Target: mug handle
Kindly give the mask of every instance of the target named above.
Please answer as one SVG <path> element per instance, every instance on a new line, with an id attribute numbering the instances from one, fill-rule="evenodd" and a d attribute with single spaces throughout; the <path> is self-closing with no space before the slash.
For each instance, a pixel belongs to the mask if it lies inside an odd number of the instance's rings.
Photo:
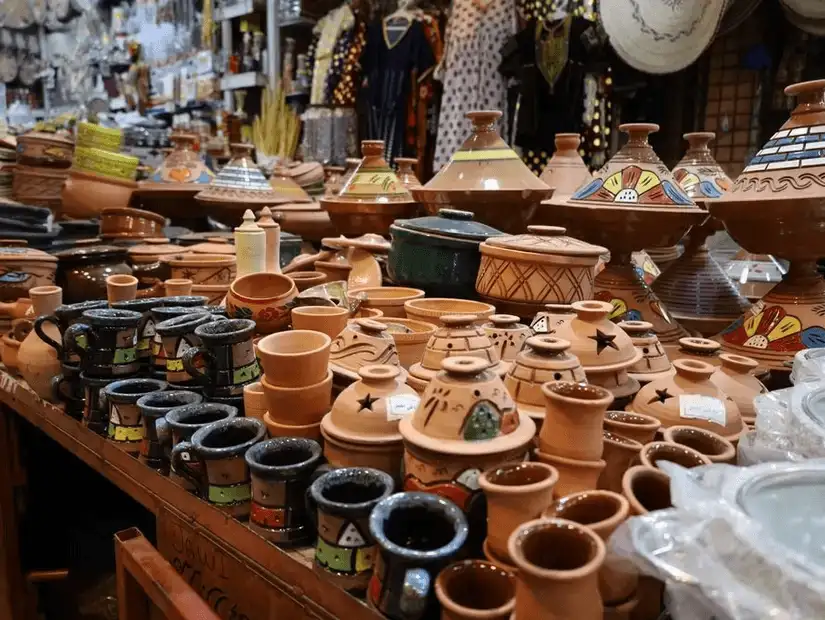
<path id="1" fill-rule="evenodd" d="M 181 360 L 185 370 L 198 382 L 207 385 L 209 384 L 209 377 L 203 368 L 207 368 L 214 365 L 214 358 L 210 352 L 205 348 L 200 346 L 190 348 L 184 352 Z"/>
<path id="2" fill-rule="evenodd" d="M 64 382 L 64 376 L 61 374 L 52 378 L 51 383 L 51 387 L 53 402 L 66 402 L 67 398 L 62 394 L 61 386 Z"/>
<path id="3" fill-rule="evenodd" d="M 196 493 L 202 498 L 206 498 L 205 488 L 207 484 L 206 479 L 206 469 L 205 462 L 194 448 L 192 443 L 187 441 L 181 441 L 171 450 L 171 465 L 178 474 L 192 484 L 196 490 Z M 192 459 L 196 460 L 199 464 L 201 468 L 200 472 L 196 472 L 189 463 Z"/>
<path id="4" fill-rule="evenodd" d="M 81 359 L 85 358 L 86 353 L 89 348 L 95 348 L 97 339 L 92 327 L 83 323 L 77 323 L 68 327 L 63 335 L 63 348 L 67 354 L 75 353 L 79 355 Z"/>
<path id="5" fill-rule="evenodd" d="M 36 333 L 45 343 L 54 348 L 57 353 L 58 359 L 62 359 L 63 355 L 63 346 L 57 342 L 53 340 L 50 336 L 46 334 L 43 328 L 43 323 L 52 323 L 60 332 L 60 326 L 57 317 L 53 315 L 44 315 L 36 318 L 34 322 L 34 330 Z"/>
<path id="6" fill-rule="evenodd" d="M 420 617 L 425 611 L 428 604 L 429 592 L 431 588 L 431 577 L 428 571 L 422 568 L 413 568 L 405 570 L 403 584 L 399 601 L 399 606 L 402 613 L 405 617 Z"/>

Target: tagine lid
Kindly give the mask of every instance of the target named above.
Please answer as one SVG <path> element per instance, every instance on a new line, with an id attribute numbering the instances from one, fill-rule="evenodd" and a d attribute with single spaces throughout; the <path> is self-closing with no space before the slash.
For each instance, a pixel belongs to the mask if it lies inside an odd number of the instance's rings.
<path id="1" fill-rule="evenodd" d="M 684 134 L 683 138 L 688 141 L 688 149 L 683 157 L 673 170 L 674 177 L 688 196 L 695 201 L 699 202 L 721 198 L 723 194 L 731 189 L 733 183 L 720 165 L 714 158 L 709 147 L 710 142 L 714 140 L 716 136 L 714 132 L 693 132 Z"/>
<path id="2" fill-rule="evenodd" d="M 586 208 L 647 209 L 658 211 L 674 211 L 699 210 L 698 206 L 684 191 L 647 141 L 649 134 L 659 130 L 659 126 L 651 123 L 629 123 L 620 125 L 619 129 L 628 134 L 628 141 L 594 176 L 593 180 L 583 185 L 567 199 L 551 199 L 549 204 L 559 204 Z"/>
<path id="3" fill-rule="evenodd" d="M 312 197 L 289 175 L 284 167 L 280 166 L 276 166 L 273 171 L 269 180 L 269 184 L 274 191 L 288 199 L 289 202 L 298 203 L 306 203 L 313 202 Z"/>
<path id="4" fill-rule="evenodd" d="M 549 186 L 555 188 L 554 197 L 570 197 L 578 188 L 592 180 L 592 175 L 578 151 L 581 140 L 580 133 L 560 133 L 555 135 L 555 151 L 542 172 L 540 179 Z"/>
<path id="5" fill-rule="evenodd" d="M 275 191 L 269 184 L 260 169 L 251 156 L 254 146 L 250 144 L 231 144 L 232 158 L 218 173 L 211 183 L 195 196 L 197 200 L 209 203 L 232 203 L 245 209 L 252 205 L 268 205 L 291 202 L 291 200 Z"/>
<path id="6" fill-rule="evenodd" d="M 191 134 L 181 133 L 174 133 L 169 137 L 174 147 L 157 170 L 146 180 L 139 183 L 139 193 L 147 193 L 155 191 L 163 191 L 178 190 L 192 192 L 198 192 L 211 182 L 215 176 L 194 150 L 194 146 L 197 141 L 197 137 Z"/>
<path id="7" fill-rule="evenodd" d="M 519 235 L 509 235 L 488 239 L 484 245 L 530 253 L 546 254 L 581 257 L 592 257 L 597 260 L 599 256 L 609 253 L 607 248 L 589 243 L 567 235 L 565 227 L 551 226 L 531 225 L 527 227 L 528 233 Z"/>
<path id="8" fill-rule="evenodd" d="M 396 220 L 390 230 L 401 229 L 433 235 L 477 242 L 482 242 L 492 237 L 502 237 L 505 233 L 481 222 L 475 221 L 473 212 L 443 208 L 438 210 L 438 215 L 420 217 L 407 220 Z"/>
<path id="9" fill-rule="evenodd" d="M 494 195 L 521 203 L 535 202 L 551 196 L 554 190 L 537 177 L 523 162 L 519 156 L 501 137 L 496 129 L 496 122 L 503 114 L 499 111 L 470 111 L 466 115 L 473 125 L 472 133 L 452 156 L 447 164 L 423 187 L 410 190 L 417 199 L 426 203 L 444 203 L 469 202 Z M 506 192 L 506 196 L 499 195 Z"/>
<path id="10" fill-rule="evenodd" d="M 320 202 L 323 207 L 327 203 L 367 203 L 374 204 L 397 203 L 415 203 L 413 197 L 391 168 L 384 158 L 384 140 L 364 140 L 361 144 L 362 152 L 364 156 L 356 169 L 337 195 L 323 197 Z"/>

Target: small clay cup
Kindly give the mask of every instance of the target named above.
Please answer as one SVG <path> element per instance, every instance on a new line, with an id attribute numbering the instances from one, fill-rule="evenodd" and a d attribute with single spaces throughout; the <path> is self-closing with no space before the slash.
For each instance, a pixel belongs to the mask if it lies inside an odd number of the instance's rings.
<path id="1" fill-rule="evenodd" d="M 261 339 L 257 344 L 258 352 L 266 380 L 272 387 L 302 388 L 314 385 L 324 380 L 328 373 L 331 338 L 323 333 L 315 331 L 296 330 L 271 334 Z"/>
<path id="2" fill-rule="evenodd" d="M 642 465 L 638 465 L 630 468 L 626 471 L 622 481 L 622 493 L 630 504 L 631 515 L 635 516 L 648 514 L 653 511 L 666 509 L 672 507 L 670 492 L 670 477 L 661 470 Z"/>
<path id="3" fill-rule="evenodd" d="M 334 339 L 347 325 L 347 321 L 350 317 L 349 309 L 331 306 L 301 306 L 291 310 L 292 327 L 296 330 L 310 330 L 323 333 Z"/>
<path id="4" fill-rule="evenodd" d="M 167 279 L 164 283 L 164 289 L 167 297 L 180 296 L 187 296 L 192 294 L 193 282 L 192 280 L 183 278 L 174 278 L 172 279 Z"/>
<path id="5" fill-rule="evenodd" d="M 327 274 L 317 271 L 295 271 L 288 274 L 295 284 L 299 293 L 308 289 L 322 284 L 327 281 Z"/>
<path id="6" fill-rule="evenodd" d="M 154 392 L 144 395 L 137 402 L 137 406 L 141 413 L 146 445 L 141 451 L 139 459 L 149 467 L 164 475 L 169 475 L 169 459 L 163 445 L 171 442 L 168 425 L 165 419 L 166 414 L 171 410 L 177 407 L 201 403 L 204 397 L 195 392 L 182 390 Z"/>
<path id="7" fill-rule="evenodd" d="M 106 279 L 107 299 L 110 304 L 117 302 L 132 300 L 137 296 L 138 279 L 132 275 L 120 274 L 115 274 L 107 277 Z"/>
<path id="8" fill-rule="evenodd" d="M 301 425 L 296 425 L 284 424 L 274 421 L 270 416 L 269 411 L 263 415 L 263 421 L 270 437 L 299 437 L 311 439 L 321 442 L 322 438 L 321 427 L 321 422 Z"/>
<path id="9" fill-rule="evenodd" d="M 515 606 L 515 579 L 511 573 L 489 562 L 478 560 L 465 560 L 448 566 L 439 573 L 435 585 L 435 593 L 442 607 L 441 620 L 508 620 Z"/>
<path id="10" fill-rule="evenodd" d="M 670 461 L 687 468 L 691 468 L 712 463 L 710 459 L 696 450 L 687 446 L 668 442 L 662 441 L 645 444 L 639 454 L 639 460 L 642 465 L 659 468 L 659 461 Z"/>
<path id="11" fill-rule="evenodd" d="M 136 457 L 140 455 L 145 461 L 149 456 L 149 443 L 145 440 L 144 427 L 141 411 L 137 404 L 138 400 L 143 396 L 150 393 L 164 391 L 167 387 L 167 382 L 158 380 L 145 378 L 115 380 L 104 388 L 105 397 L 109 406 L 109 424 L 106 438 L 113 444 Z"/>
<path id="12" fill-rule="evenodd" d="M 266 400 L 268 413 L 273 421 L 291 425 L 316 424 L 331 410 L 333 374 L 328 370 L 326 376 L 322 381 L 310 386 L 293 388 L 271 386 L 265 376 L 261 377 L 260 381 Z"/>
<path id="13" fill-rule="evenodd" d="M 602 459 L 594 461 L 582 461 L 548 454 L 536 449 L 535 454 L 537 461 L 553 466 L 558 472 L 560 477 L 553 488 L 553 496 L 557 498 L 581 491 L 597 489 L 598 478 L 606 466 L 606 462 Z"/>
<path id="14" fill-rule="evenodd" d="M 644 445 L 654 440 L 655 436 L 661 425 L 660 421 L 654 417 L 649 415 L 625 411 L 607 410 L 604 415 L 604 430 L 611 432 L 623 437 L 634 440 Z"/>
<path id="15" fill-rule="evenodd" d="M 538 438 L 539 449 L 543 452 L 557 456 L 584 461 L 597 461 L 602 457 L 603 445 L 602 436 L 604 413 L 614 399 L 613 395 L 606 389 L 600 386 L 568 381 L 556 381 L 543 384 L 542 389 L 546 404 L 544 420 Z"/>
<path id="16" fill-rule="evenodd" d="M 606 467 L 599 476 L 598 488 L 619 493 L 621 492 L 621 482 L 625 471 L 638 460 L 643 445 L 635 440 L 629 439 L 608 431 L 603 431 L 603 459 L 606 463 Z"/>
<path id="17" fill-rule="evenodd" d="M 262 419 L 267 410 L 266 397 L 260 382 L 255 382 L 244 386 L 243 395 L 245 417 L 250 417 L 263 420 Z"/>
<path id="18" fill-rule="evenodd" d="M 718 434 L 707 430 L 689 426 L 674 426 L 663 430 L 663 439 L 667 442 L 689 447 L 699 452 L 705 456 L 713 463 L 728 463 L 735 464 L 736 458 L 736 448 L 730 441 Z"/>

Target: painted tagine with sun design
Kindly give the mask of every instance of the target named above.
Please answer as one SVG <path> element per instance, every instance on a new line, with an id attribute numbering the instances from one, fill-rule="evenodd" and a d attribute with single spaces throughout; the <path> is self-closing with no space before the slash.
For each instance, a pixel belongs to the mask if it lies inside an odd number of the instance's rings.
<path id="1" fill-rule="evenodd" d="M 490 362 L 474 357 L 459 356 L 443 359 L 442 369 L 428 385 L 415 412 L 401 420 L 399 427 L 405 445 L 403 490 L 429 492 L 448 498 L 468 513 L 473 512 L 475 499 L 479 494 L 478 477 L 483 470 L 505 463 L 523 461 L 536 431 L 535 423 L 527 415 L 518 413 L 514 402 L 498 375 L 490 370 Z"/>
<path id="2" fill-rule="evenodd" d="M 730 326 L 723 330 L 719 337 L 726 351 L 754 358 L 763 366 L 776 370 L 787 370 L 784 364 L 800 349 L 825 347 L 825 282 L 817 272 L 816 261 L 825 242 L 825 79 L 788 86 L 785 95 L 797 97 L 797 105 L 786 122 L 757 153 L 734 183 L 731 191 L 709 205 L 710 213 L 722 221 L 732 237 L 747 251 L 756 254 L 769 254 L 791 261 L 787 276 Z"/>
<path id="3" fill-rule="evenodd" d="M 659 130 L 656 124 L 636 123 L 619 126 L 628 136 L 627 144 L 595 175 L 593 180 L 581 187 L 568 199 L 552 199 L 544 204 L 575 237 L 609 248 L 612 260 L 596 277 L 594 285 L 595 298 L 614 304 L 611 321 L 642 320 L 652 323 L 659 339 L 664 343 L 673 343 L 687 334 L 657 298 L 631 261 L 632 253 L 643 248 L 657 248 L 673 246 L 694 226 L 706 219 L 706 214 L 682 189 L 648 143 L 648 134 Z"/>

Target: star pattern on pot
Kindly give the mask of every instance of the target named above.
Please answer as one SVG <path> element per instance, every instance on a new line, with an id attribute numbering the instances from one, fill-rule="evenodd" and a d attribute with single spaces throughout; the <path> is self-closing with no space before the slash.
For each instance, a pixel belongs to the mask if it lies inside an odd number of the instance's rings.
<path id="1" fill-rule="evenodd" d="M 675 397 L 669 393 L 666 387 L 665 389 L 656 389 L 656 396 L 650 399 L 647 404 L 652 404 L 658 402 L 664 404 L 667 399 Z"/>
<path id="2" fill-rule="evenodd" d="M 618 351 L 618 347 L 614 341 L 615 335 L 606 334 L 600 330 L 596 329 L 596 335 L 588 337 L 596 342 L 597 350 L 597 355 L 601 353 L 605 348 L 612 348 Z"/>
<path id="3" fill-rule="evenodd" d="M 374 398 L 368 393 L 364 398 L 356 400 L 360 405 L 359 412 L 365 409 L 372 411 L 372 405 L 380 399 L 378 398 Z"/>

